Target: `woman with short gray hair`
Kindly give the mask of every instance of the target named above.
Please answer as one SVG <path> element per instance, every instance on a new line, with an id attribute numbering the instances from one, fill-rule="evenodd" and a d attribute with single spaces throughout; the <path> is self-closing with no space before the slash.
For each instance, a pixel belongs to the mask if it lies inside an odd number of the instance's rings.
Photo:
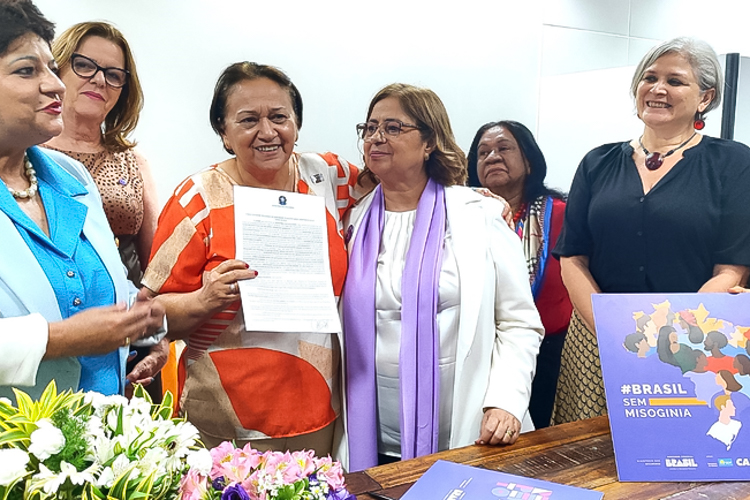
<path id="1" fill-rule="evenodd" d="M 607 413 L 590 296 L 594 293 L 724 292 L 731 287 L 744 283 L 750 270 L 750 207 L 745 200 L 750 187 L 750 149 L 739 143 L 700 135 L 705 113 L 719 105 L 722 85 L 721 71 L 715 52 L 702 40 L 679 38 L 660 44 L 647 53 L 636 69 L 631 88 L 638 116 L 645 126 L 642 135 L 627 142 L 602 145 L 588 153 L 580 164 L 571 187 L 563 230 L 553 254 L 560 258 L 563 280 L 575 308 L 563 354 L 553 420 L 557 424 Z"/>
<path id="2" fill-rule="evenodd" d="M 679 54 L 687 61 L 692 70 L 699 88 L 702 93 L 713 89 L 714 96 L 705 109 L 696 114 L 695 128 L 699 130 L 703 128 L 703 115 L 718 107 L 721 101 L 723 86 L 722 68 L 712 47 L 703 40 L 687 37 L 680 37 L 668 41 L 654 47 L 646 54 L 637 66 L 631 82 L 631 95 L 636 101 L 638 87 L 647 69 L 651 66 L 661 57 L 669 53 Z"/>

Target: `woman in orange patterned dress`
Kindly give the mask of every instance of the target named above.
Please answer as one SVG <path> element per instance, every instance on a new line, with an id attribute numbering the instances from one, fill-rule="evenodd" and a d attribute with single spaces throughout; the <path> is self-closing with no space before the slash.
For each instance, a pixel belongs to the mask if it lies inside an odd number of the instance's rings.
<path id="1" fill-rule="evenodd" d="M 302 100 L 296 87 L 282 71 L 270 66 L 241 61 L 226 68 L 217 82 L 210 112 L 211 124 L 232 157 L 193 175 L 178 186 L 160 215 L 150 262 L 142 283 L 166 302 L 171 338 L 184 338 L 188 346 L 180 359 L 181 409 L 199 430 L 206 446 L 214 446 L 225 440 L 248 443 L 259 449 L 313 449 L 320 455 L 332 451 L 333 423 L 339 413 L 339 338 L 333 334 L 247 331 L 240 305 L 238 281 L 258 276 L 251 264 L 235 259 L 234 185 L 303 193 L 325 198 L 332 282 L 335 295 L 339 296 L 348 266 L 340 218 L 358 194 L 354 191 L 358 170 L 334 154 L 296 153 L 294 147 L 302 121 Z"/>

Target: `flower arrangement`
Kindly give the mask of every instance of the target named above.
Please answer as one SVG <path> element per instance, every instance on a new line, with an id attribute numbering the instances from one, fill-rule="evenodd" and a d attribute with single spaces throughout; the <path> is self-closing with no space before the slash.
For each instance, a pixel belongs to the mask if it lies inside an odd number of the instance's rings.
<path id="1" fill-rule="evenodd" d="M 282 453 L 273 451 L 261 452 L 248 445 L 240 449 L 227 441 L 210 451 L 211 463 L 192 467 L 183 480 L 180 487 L 180 500 L 355 500 L 355 496 L 346 491 L 341 465 L 329 457 L 318 458 L 309 450 Z"/>
<path id="2" fill-rule="evenodd" d="M 38 500 L 55 499 L 110 500 L 171 499 L 177 496 L 182 478 L 190 467 L 212 463 L 209 451 L 198 447 L 198 433 L 195 427 L 181 419 L 171 419 L 172 394 L 167 394 L 160 405 L 155 405 L 142 387 L 136 386 L 133 397 L 129 402 L 125 397 L 67 391 L 58 394 L 53 380 L 36 403 L 24 392 L 14 390 L 18 406 L 13 406 L 9 400 L 0 397 L 0 500 Z"/>

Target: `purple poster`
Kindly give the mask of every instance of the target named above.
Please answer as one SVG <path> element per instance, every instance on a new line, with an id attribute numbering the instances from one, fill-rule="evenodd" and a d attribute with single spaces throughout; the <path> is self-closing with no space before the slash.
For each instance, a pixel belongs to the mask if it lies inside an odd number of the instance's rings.
<path id="1" fill-rule="evenodd" d="M 750 294 L 717 294 L 602 294 L 592 296 L 608 409 L 619 479 L 623 481 L 691 481 L 750 480 L 750 330 Z"/>
<path id="2" fill-rule="evenodd" d="M 437 460 L 400 500 L 500 500 L 504 499 L 521 500 L 601 500 L 604 493 L 508 474 L 493 470 L 483 469 L 446 461 Z"/>

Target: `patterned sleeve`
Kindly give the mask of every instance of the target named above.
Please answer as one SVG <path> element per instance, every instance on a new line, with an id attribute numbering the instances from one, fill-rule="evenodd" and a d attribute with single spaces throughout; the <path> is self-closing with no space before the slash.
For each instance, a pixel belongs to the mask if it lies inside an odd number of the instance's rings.
<path id="1" fill-rule="evenodd" d="M 203 272 L 207 268 L 206 245 L 207 237 L 210 232 L 207 228 L 209 211 L 204 199 L 196 188 L 194 178 L 189 178 L 178 187 L 160 214 L 152 248 L 149 264 L 142 281 L 143 285 L 156 293 L 179 292 L 191 292 L 201 287 Z"/>
<path id="2" fill-rule="evenodd" d="M 356 166 L 351 164 L 335 153 L 328 152 L 320 155 L 328 165 L 337 169 L 336 189 L 337 207 L 339 211 L 339 217 L 343 219 L 343 214 L 364 194 L 360 190 L 357 181 L 359 170 Z"/>

